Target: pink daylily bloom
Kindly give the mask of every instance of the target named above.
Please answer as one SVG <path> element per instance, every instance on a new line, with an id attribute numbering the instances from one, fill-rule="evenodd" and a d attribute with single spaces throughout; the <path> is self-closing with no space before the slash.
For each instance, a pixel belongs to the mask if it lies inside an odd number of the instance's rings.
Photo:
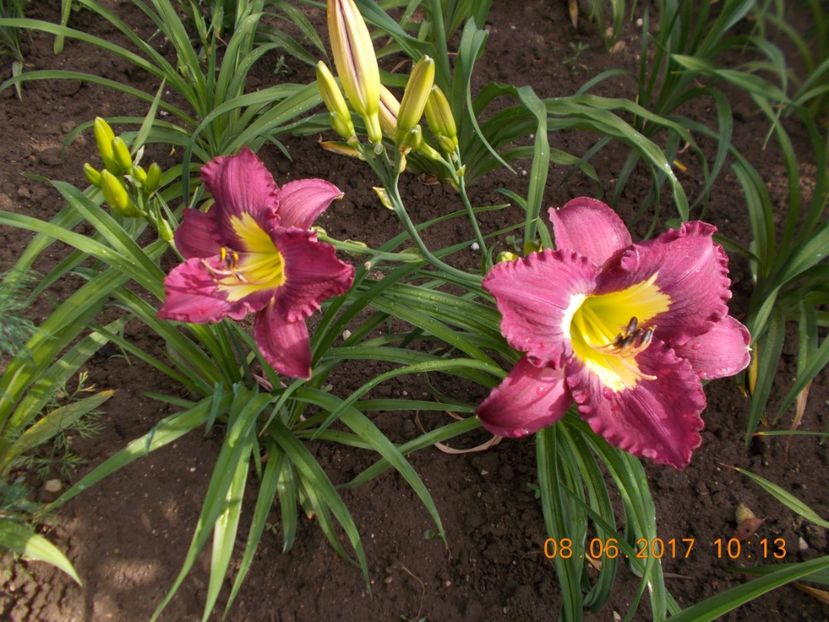
<path id="1" fill-rule="evenodd" d="M 563 208 L 549 210 L 558 250 L 547 250 L 495 266 L 484 280 L 484 287 L 493 294 L 502 317 L 501 330 L 510 345 L 526 354 L 476 411 L 484 427 L 496 435 L 515 437 L 530 434 L 561 419 L 572 402 L 594 431 L 611 443 L 637 456 L 683 469 L 702 440 L 699 431 L 704 425 L 700 415 L 706 404 L 700 380 L 730 376 L 744 369 L 750 361 L 748 329 L 728 314 L 727 301 L 731 297 L 726 254 L 712 239 L 715 227 L 703 222 L 689 222 L 650 241 L 634 244 L 625 225 L 611 208 L 599 201 L 584 197 L 571 200 Z"/>
<path id="2" fill-rule="evenodd" d="M 236 156 L 215 158 L 201 169 L 201 178 L 216 201 L 206 213 L 186 208 L 181 224 L 175 232 L 175 244 L 186 260 L 165 277 L 165 301 L 158 313 L 160 318 L 195 323 L 217 322 L 226 317 L 239 320 L 255 312 L 254 335 L 264 358 L 278 372 L 287 376 L 308 379 L 311 374 L 311 355 L 305 319 L 317 310 L 324 299 L 344 293 L 352 284 L 354 268 L 337 258 L 333 246 L 318 241 L 310 225 L 342 192 L 331 183 L 318 179 L 296 180 L 279 187 L 263 163 L 247 147 Z"/>

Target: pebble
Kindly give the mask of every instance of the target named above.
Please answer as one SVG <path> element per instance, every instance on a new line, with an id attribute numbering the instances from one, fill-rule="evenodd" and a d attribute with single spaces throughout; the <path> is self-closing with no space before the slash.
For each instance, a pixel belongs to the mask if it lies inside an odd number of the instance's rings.
<path id="1" fill-rule="evenodd" d="M 809 545 L 803 537 L 798 537 L 798 547 L 799 551 L 804 552 L 809 549 Z"/>
<path id="2" fill-rule="evenodd" d="M 31 192 L 28 187 L 24 186 L 20 186 L 17 190 L 17 196 L 20 198 L 26 199 L 31 198 Z"/>
<path id="3" fill-rule="evenodd" d="M 62 163 L 61 150 L 57 147 L 51 147 L 38 152 L 37 157 L 39 163 L 45 166 L 52 167 L 59 167 Z"/>
<path id="4" fill-rule="evenodd" d="M 64 96 L 74 96 L 81 88 L 83 83 L 79 80 L 57 80 L 52 84 L 56 84 L 53 88 L 60 94 Z"/>
<path id="5" fill-rule="evenodd" d="M 59 492 L 62 488 L 62 482 L 58 479 L 50 479 L 44 483 L 43 487 L 46 492 L 54 493 Z"/>

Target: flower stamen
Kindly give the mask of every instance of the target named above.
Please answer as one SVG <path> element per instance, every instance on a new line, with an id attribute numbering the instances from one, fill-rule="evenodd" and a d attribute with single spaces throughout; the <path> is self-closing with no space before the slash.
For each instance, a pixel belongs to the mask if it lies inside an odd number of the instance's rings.
<path id="1" fill-rule="evenodd" d="M 213 275 L 215 279 L 218 283 L 221 279 L 215 277 L 227 277 L 231 276 L 236 278 L 240 282 L 247 283 L 248 281 L 237 269 L 240 258 L 238 252 L 221 246 L 220 253 L 220 261 L 226 269 L 219 269 L 212 266 L 206 260 L 202 260 L 202 263 L 209 272 Z"/>

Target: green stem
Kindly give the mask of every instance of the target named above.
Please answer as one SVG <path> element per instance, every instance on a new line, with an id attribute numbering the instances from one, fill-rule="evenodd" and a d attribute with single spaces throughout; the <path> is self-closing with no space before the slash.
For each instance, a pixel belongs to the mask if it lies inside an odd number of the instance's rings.
<path id="1" fill-rule="evenodd" d="M 483 258 L 484 273 L 488 273 L 492 265 L 491 260 L 485 240 L 479 227 L 475 213 L 466 191 L 464 177 L 458 175 L 457 182 L 460 196 L 468 213 L 469 219 L 475 235 L 481 253 Z"/>
<path id="2" fill-rule="evenodd" d="M 394 181 L 385 188 L 395 212 L 417 247 L 424 259 L 436 268 L 476 287 L 480 285 L 481 277 L 456 268 L 444 262 L 434 255 L 428 248 L 420 236 L 415 225 L 409 216 L 399 194 L 398 185 L 398 176 L 394 176 Z"/>

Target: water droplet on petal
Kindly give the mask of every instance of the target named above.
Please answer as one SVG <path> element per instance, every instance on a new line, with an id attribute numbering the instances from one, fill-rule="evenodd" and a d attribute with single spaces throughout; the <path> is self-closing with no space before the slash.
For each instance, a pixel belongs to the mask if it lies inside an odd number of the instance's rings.
<path id="1" fill-rule="evenodd" d="M 694 350 L 699 350 L 702 346 L 703 345 L 699 342 L 696 342 L 692 344 L 691 348 Z"/>
<path id="2" fill-rule="evenodd" d="M 614 393 L 611 389 L 607 387 L 603 389 L 603 395 L 606 399 L 610 400 L 614 397 Z"/>
<path id="3" fill-rule="evenodd" d="M 544 385 L 541 385 L 537 386 L 536 391 L 537 395 L 542 396 L 547 392 L 549 387 L 548 387 Z"/>
<path id="4" fill-rule="evenodd" d="M 656 458 L 657 454 L 656 450 L 655 450 L 651 448 L 647 448 L 642 451 L 642 456 L 648 459 L 652 460 Z"/>

